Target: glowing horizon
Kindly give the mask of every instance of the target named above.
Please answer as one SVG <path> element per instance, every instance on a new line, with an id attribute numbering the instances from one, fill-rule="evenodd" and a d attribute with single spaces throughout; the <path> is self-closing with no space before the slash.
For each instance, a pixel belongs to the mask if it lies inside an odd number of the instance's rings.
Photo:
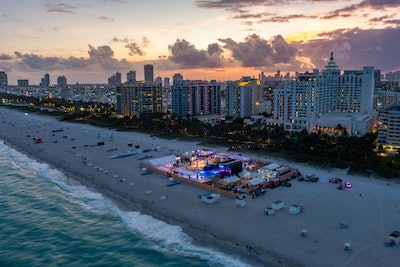
<path id="1" fill-rule="evenodd" d="M 18 79 L 29 79 L 29 84 L 38 84 L 45 73 L 50 73 L 52 85 L 60 75 L 66 76 L 69 83 L 107 83 L 107 78 L 118 71 L 126 78 L 125 74 L 131 70 L 135 70 L 139 81 L 143 75 L 143 65 L 151 64 L 155 65 L 155 76 L 170 77 L 175 73 L 182 73 L 185 78 L 194 79 L 236 80 L 244 76 L 256 76 L 260 73 L 272 74 L 279 70 L 283 73 L 303 72 L 311 69 L 324 67 L 331 51 L 335 52 L 335 60 L 341 69 L 360 69 L 364 66 L 374 66 L 384 72 L 400 70 L 400 63 L 392 55 L 400 51 L 398 42 L 400 19 L 397 11 L 400 4 L 390 0 L 345 0 L 333 1 L 300 0 L 295 3 L 257 0 L 161 1 L 87 0 L 84 4 L 76 0 L 65 3 L 60 0 L 19 0 L 18 3 L 10 1 L 3 3 L 1 30 L 2 42 L 0 54 L 0 70 L 7 71 L 9 84 L 16 84 Z"/>

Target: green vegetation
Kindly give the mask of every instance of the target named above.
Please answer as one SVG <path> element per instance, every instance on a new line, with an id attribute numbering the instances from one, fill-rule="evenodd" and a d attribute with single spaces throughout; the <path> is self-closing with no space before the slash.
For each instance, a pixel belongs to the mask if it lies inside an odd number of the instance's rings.
<path id="1" fill-rule="evenodd" d="M 334 135 L 330 135 L 319 133 L 309 133 L 304 130 L 297 133 L 290 133 L 284 130 L 282 126 L 275 125 L 267 126 L 257 122 L 253 125 L 246 125 L 244 119 L 235 119 L 229 118 L 214 125 L 201 123 L 198 119 L 183 118 L 175 118 L 169 114 L 150 114 L 132 118 L 128 117 L 117 118 L 113 105 L 83 102 L 72 102 L 60 99 L 37 99 L 5 94 L 0 94 L 3 105 L 13 108 L 18 108 L 28 112 L 36 112 L 42 114 L 56 116 L 61 120 L 89 123 L 96 126 L 111 128 L 121 131 L 138 131 L 154 135 L 161 138 L 170 139 L 176 138 L 204 143 L 210 146 L 228 146 L 231 150 L 246 151 L 262 154 L 273 153 L 278 156 L 301 162 L 307 162 L 328 167 L 349 168 L 350 172 L 367 174 L 375 173 L 382 177 L 391 178 L 400 178 L 400 152 L 391 157 L 378 156 L 375 143 L 378 134 L 368 134 L 364 136 L 358 136 L 348 135 L 342 126 L 338 125 Z"/>

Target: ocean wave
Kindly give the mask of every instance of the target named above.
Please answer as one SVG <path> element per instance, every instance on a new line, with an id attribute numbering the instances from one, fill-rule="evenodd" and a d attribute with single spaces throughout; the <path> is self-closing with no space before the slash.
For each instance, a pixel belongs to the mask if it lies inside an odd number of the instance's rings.
<path id="1" fill-rule="evenodd" d="M 191 237 L 183 232 L 181 227 L 176 225 L 172 225 L 137 211 L 123 211 L 111 200 L 105 197 L 101 193 L 91 191 L 86 187 L 80 184 L 75 181 L 73 182 L 59 170 L 52 168 L 49 164 L 38 162 L 19 152 L 7 146 L 0 139 L 0 151 L 8 155 L 15 163 L 24 168 L 29 169 L 37 173 L 38 175 L 55 184 L 69 197 L 69 200 L 75 202 L 88 211 L 100 214 L 107 213 L 120 218 L 121 222 L 128 229 L 134 233 L 148 240 L 152 241 L 154 245 L 154 249 L 179 255 L 185 257 L 192 257 L 208 261 L 210 264 L 218 266 L 235 266 L 239 267 L 250 266 L 236 258 L 214 250 L 193 245 Z"/>

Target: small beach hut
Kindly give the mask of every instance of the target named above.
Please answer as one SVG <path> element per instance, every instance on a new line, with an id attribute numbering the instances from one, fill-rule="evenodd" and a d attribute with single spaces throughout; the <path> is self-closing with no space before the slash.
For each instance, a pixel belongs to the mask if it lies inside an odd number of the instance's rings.
<path id="1" fill-rule="evenodd" d="M 272 203 L 272 208 L 276 211 L 281 210 L 279 209 L 283 209 L 284 205 L 284 202 L 280 200 L 278 200 Z"/>
<path id="2" fill-rule="evenodd" d="M 216 193 L 213 193 L 209 194 L 205 194 L 201 196 L 201 200 L 206 203 L 211 204 L 217 202 L 220 198 L 220 194 Z"/>
<path id="3" fill-rule="evenodd" d="M 266 215 L 270 215 L 274 214 L 275 210 L 271 207 L 266 207 L 268 208 L 265 208 L 264 212 Z"/>
<path id="4" fill-rule="evenodd" d="M 246 205 L 246 200 L 245 196 L 237 196 L 235 202 L 235 206 L 238 207 L 245 207 Z"/>
<path id="5" fill-rule="evenodd" d="M 293 204 L 289 210 L 289 213 L 293 215 L 300 213 L 301 210 L 299 205 L 295 204 Z"/>

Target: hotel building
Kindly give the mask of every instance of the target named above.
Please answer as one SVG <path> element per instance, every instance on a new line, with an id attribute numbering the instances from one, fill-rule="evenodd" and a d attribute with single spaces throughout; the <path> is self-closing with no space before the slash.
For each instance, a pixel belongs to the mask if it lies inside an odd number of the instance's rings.
<path id="1" fill-rule="evenodd" d="M 383 146 L 384 148 L 395 149 L 400 148 L 400 104 L 399 102 L 389 106 L 381 111 L 379 118 L 380 123 L 378 133 L 378 144 Z"/>
<path id="2" fill-rule="evenodd" d="M 199 116 L 221 114 L 221 86 L 215 82 L 204 81 L 200 80 L 183 80 L 182 75 L 176 73 L 173 77 L 173 83 L 171 89 L 172 113 L 178 117 L 184 117 L 188 116 L 193 117 Z"/>
<path id="3" fill-rule="evenodd" d="M 133 84 L 124 84 L 116 87 L 116 105 L 117 113 L 124 116 L 135 117 L 133 116 L 139 117 L 143 114 L 160 113 L 162 112 L 162 88 L 160 84 L 156 84 L 151 82 L 141 81 L 143 82 L 137 82 Z"/>
<path id="4" fill-rule="evenodd" d="M 244 77 L 240 80 L 235 82 L 228 82 L 226 86 L 226 115 L 235 118 L 242 118 L 249 117 L 259 114 L 259 107 L 261 99 L 261 89 L 262 89 L 260 80 L 248 77 Z"/>
<path id="5" fill-rule="evenodd" d="M 343 75 L 334 61 L 332 52 L 329 61 L 324 70 L 320 73 L 316 71 L 309 73 L 299 74 L 295 80 L 291 81 L 282 89 L 275 90 L 274 99 L 274 119 L 278 121 L 284 122 L 284 128 L 289 131 L 300 131 L 305 128 L 310 132 L 315 131 L 329 133 L 333 133 L 339 124 L 347 129 L 348 134 L 364 134 L 372 131 L 376 125 L 377 117 L 377 112 L 373 109 L 374 89 L 374 71 L 373 67 L 366 67 L 362 70 L 354 70 L 344 71 Z"/>

